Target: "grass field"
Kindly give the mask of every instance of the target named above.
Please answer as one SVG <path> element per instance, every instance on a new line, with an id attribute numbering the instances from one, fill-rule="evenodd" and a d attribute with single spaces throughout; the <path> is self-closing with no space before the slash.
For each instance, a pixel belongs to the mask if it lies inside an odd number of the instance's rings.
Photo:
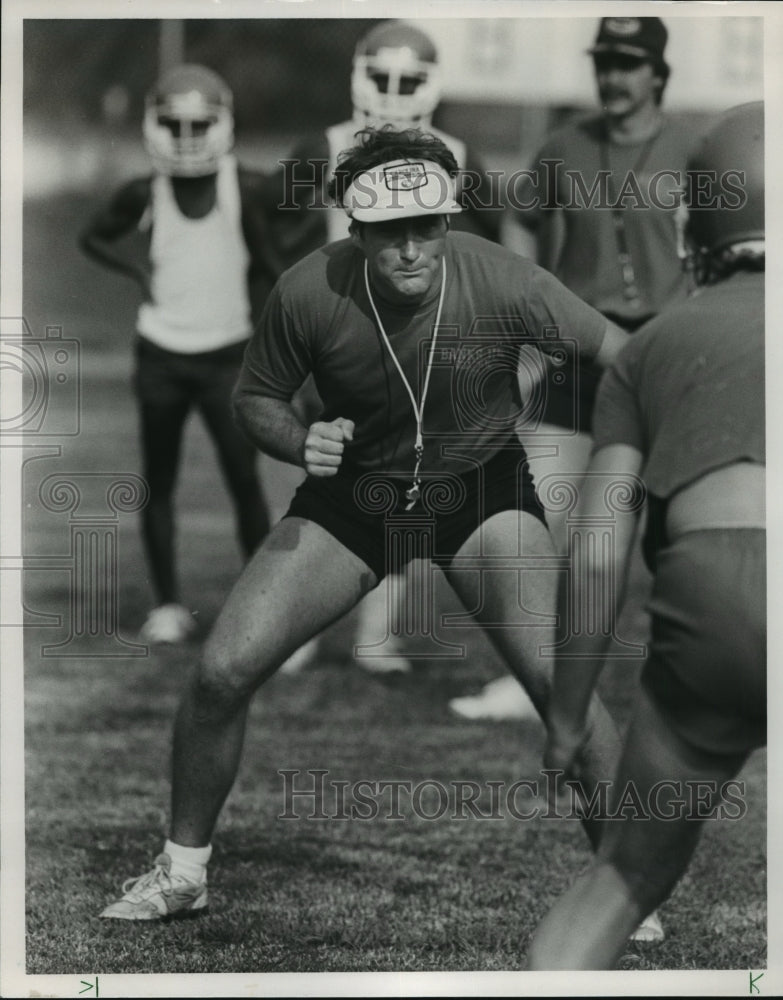
<path id="1" fill-rule="evenodd" d="M 370 820 L 278 819 L 284 808 L 282 770 L 328 769 L 330 781 L 479 782 L 536 778 L 544 733 L 538 722 L 466 722 L 449 715 L 448 698 L 477 689 L 502 669 L 486 641 L 475 633 L 445 634 L 468 647 L 462 660 L 417 660 L 414 674 L 385 681 L 345 665 L 345 623 L 332 629 L 322 663 L 299 676 L 276 676 L 253 703 L 242 769 L 218 828 L 211 872 L 211 913 L 197 921 L 144 926 L 100 922 L 97 915 L 125 878 L 144 872 L 163 839 L 167 805 L 170 726 L 180 688 L 197 652 L 197 644 L 128 658 L 98 657 L 84 639 L 73 657 L 41 656 L 41 647 L 67 638 L 70 583 L 64 569 L 29 571 L 26 598 L 30 611 L 62 615 L 63 626 L 28 628 L 26 676 L 27 970 L 30 974 L 100 973 L 502 970 L 523 969 L 528 938 L 551 902 L 588 861 L 585 838 L 576 822 L 545 820 L 418 819 L 408 811 L 404 820 Z M 25 221 L 25 313 L 36 335 L 53 323 L 81 343 L 83 392 L 81 433 L 61 443 L 62 455 L 28 462 L 25 476 L 27 553 L 54 557 L 68 552 L 68 516 L 44 510 L 35 498 L 42 480 L 54 472 L 128 473 L 138 469 L 134 408 L 128 380 L 135 297 L 132 287 L 81 259 L 74 247 L 75 231 L 89 204 L 74 197 L 28 205 Z M 740 823 L 708 824 L 690 872 L 660 913 L 669 935 L 661 946 L 630 946 L 622 964 L 627 969 L 762 969 L 766 964 L 765 753 L 757 753 L 744 770 L 748 814 Z M 209 443 L 196 425 L 189 430 L 179 494 L 184 601 L 198 613 L 202 638 L 240 567 L 230 514 Z M 134 514 L 118 518 L 120 634 L 130 641 L 144 618 L 149 597 Z M 626 713 L 634 677 L 613 671 L 603 686 L 618 713 Z M 279 511 L 291 483 L 273 464 L 264 463 L 265 481 L 274 510 Z M 638 612 L 624 617 L 632 638 L 643 638 L 644 618 Z"/>

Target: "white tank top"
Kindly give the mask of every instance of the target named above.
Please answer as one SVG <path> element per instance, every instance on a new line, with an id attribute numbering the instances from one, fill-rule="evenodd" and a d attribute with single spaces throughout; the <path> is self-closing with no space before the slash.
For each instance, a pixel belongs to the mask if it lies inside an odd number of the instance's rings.
<path id="1" fill-rule="evenodd" d="M 326 129 L 326 133 L 329 149 L 328 177 L 331 177 L 337 165 L 338 154 L 356 144 L 355 133 L 364 126 L 352 119 Z M 327 239 L 328 243 L 347 238 L 350 219 L 342 209 L 330 207 L 327 214 Z M 425 131 L 436 136 L 447 146 L 454 156 L 460 169 L 464 169 L 466 162 L 466 146 L 462 141 L 430 126 Z"/>
<path id="2" fill-rule="evenodd" d="M 158 174 L 152 180 L 150 212 L 144 214 L 151 222 L 152 301 L 141 304 L 137 322 L 138 332 L 160 347 L 178 353 L 189 354 L 212 351 L 246 339 L 251 331 L 250 308 L 247 284 L 248 252 L 241 228 L 241 207 L 236 160 L 232 155 L 221 158 L 217 174 L 215 206 L 201 219 L 191 219 L 183 215 L 176 202 L 170 177 Z"/>

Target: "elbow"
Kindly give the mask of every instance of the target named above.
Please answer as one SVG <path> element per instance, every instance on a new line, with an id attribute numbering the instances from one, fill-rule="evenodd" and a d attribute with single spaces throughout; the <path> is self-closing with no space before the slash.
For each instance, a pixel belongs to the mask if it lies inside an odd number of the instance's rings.
<path id="1" fill-rule="evenodd" d="M 604 336 L 594 361 L 601 369 L 609 367 L 630 338 L 630 334 L 612 322 L 607 320 Z"/>

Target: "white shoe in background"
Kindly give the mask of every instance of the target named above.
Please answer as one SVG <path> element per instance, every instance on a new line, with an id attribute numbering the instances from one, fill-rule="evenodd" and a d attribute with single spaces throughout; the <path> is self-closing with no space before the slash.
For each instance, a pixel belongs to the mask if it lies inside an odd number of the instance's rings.
<path id="1" fill-rule="evenodd" d="M 391 623 L 395 615 L 402 621 L 404 614 L 404 607 L 407 582 L 406 575 L 396 575 L 384 578 L 379 585 L 365 596 L 359 605 L 353 656 L 356 666 L 370 674 L 383 675 L 396 673 L 407 674 L 412 673 L 412 664 L 404 654 L 404 643 L 398 635 L 392 634 Z M 396 613 L 392 608 L 396 603 Z"/>
<path id="2" fill-rule="evenodd" d="M 151 611 L 140 631 L 140 639 L 150 644 L 174 644 L 184 641 L 195 633 L 197 626 L 192 614 L 184 607 L 175 603 L 170 603 L 158 607 Z"/>
<path id="3" fill-rule="evenodd" d="M 388 654 L 380 654 L 376 656 L 367 656 L 355 657 L 355 662 L 357 666 L 369 674 L 382 675 L 394 673 L 412 673 L 412 663 L 403 655 L 393 652 Z"/>
<path id="4" fill-rule="evenodd" d="M 449 702 L 449 708 L 456 714 L 468 719 L 536 719 L 540 718 L 531 700 L 519 682 L 510 674 L 489 682 L 478 695 L 455 698 Z"/>

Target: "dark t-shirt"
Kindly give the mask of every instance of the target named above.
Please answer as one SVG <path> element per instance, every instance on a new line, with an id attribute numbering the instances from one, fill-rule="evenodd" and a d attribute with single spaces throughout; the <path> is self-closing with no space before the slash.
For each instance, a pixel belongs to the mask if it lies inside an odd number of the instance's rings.
<path id="1" fill-rule="evenodd" d="M 535 207 L 520 212 L 519 221 L 536 232 L 545 248 L 555 212 L 562 212 L 565 232 L 562 250 L 556 260 L 541 260 L 563 283 L 585 301 L 622 324 L 635 325 L 685 296 L 688 288 L 676 253 L 675 192 L 682 182 L 692 136 L 681 126 L 666 119 L 654 139 L 627 145 L 608 141 L 603 116 L 591 116 L 552 133 L 532 164 L 539 182 L 520 185 L 522 203 L 535 202 Z M 621 212 L 627 247 L 632 262 L 638 297 L 629 297 L 618 256 L 615 215 L 610 206 L 617 204 Z M 602 181 L 601 171 L 610 170 L 609 180 Z"/>
<path id="2" fill-rule="evenodd" d="M 451 233 L 447 236 L 445 296 L 423 421 L 426 469 L 460 472 L 490 459 L 511 437 L 520 410 L 515 396 L 518 347 L 525 341 L 540 341 L 546 350 L 575 340 L 582 358 L 594 358 L 601 345 L 606 325 L 603 317 L 572 294 L 545 270 L 497 245 L 471 234 Z M 317 250 L 283 275 L 274 290 L 247 350 L 239 385 L 242 390 L 288 401 L 311 371 L 325 408 L 323 419 L 349 418 L 356 423 L 354 442 L 347 447 L 340 473 L 379 471 L 409 475 L 413 464 L 416 424 L 410 397 L 378 330 L 364 285 L 364 255 L 347 240 Z M 440 291 L 440 285 L 416 308 L 394 307 L 374 297 L 392 346 L 418 401 L 424 381 Z"/>
<path id="3" fill-rule="evenodd" d="M 681 183 L 692 136 L 682 126 L 667 119 L 654 139 L 626 145 L 608 141 L 604 116 L 592 115 L 558 130 L 549 137 L 531 165 L 538 183 L 528 178 L 518 185 L 514 205 L 533 204 L 532 208 L 519 210 L 518 220 L 537 234 L 540 263 L 555 274 L 570 290 L 627 330 L 634 330 L 669 305 L 685 297 L 688 287 L 676 252 L 675 191 Z M 588 432 L 600 372 L 592 366 L 584 366 L 576 380 L 579 391 L 575 428 L 572 395 L 554 383 L 549 392 L 545 417 L 548 422 Z M 625 281 L 620 249 L 630 257 L 632 282 Z M 620 220 L 623 226 L 619 243 L 616 227 Z M 621 220 L 611 207 L 617 203 L 621 210 Z"/>
<path id="4" fill-rule="evenodd" d="M 715 468 L 740 461 L 765 463 L 764 348 L 764 274 L 736 273 L 732 278 L 705 288 L 680 305 L 649 323 L 631 339 L 602 379 L 597 399 L 594 422 L 594 451 L 610 444 L 629 444 L 644 454 L 643 477 L 650 492 L 662 501 Z"/>

